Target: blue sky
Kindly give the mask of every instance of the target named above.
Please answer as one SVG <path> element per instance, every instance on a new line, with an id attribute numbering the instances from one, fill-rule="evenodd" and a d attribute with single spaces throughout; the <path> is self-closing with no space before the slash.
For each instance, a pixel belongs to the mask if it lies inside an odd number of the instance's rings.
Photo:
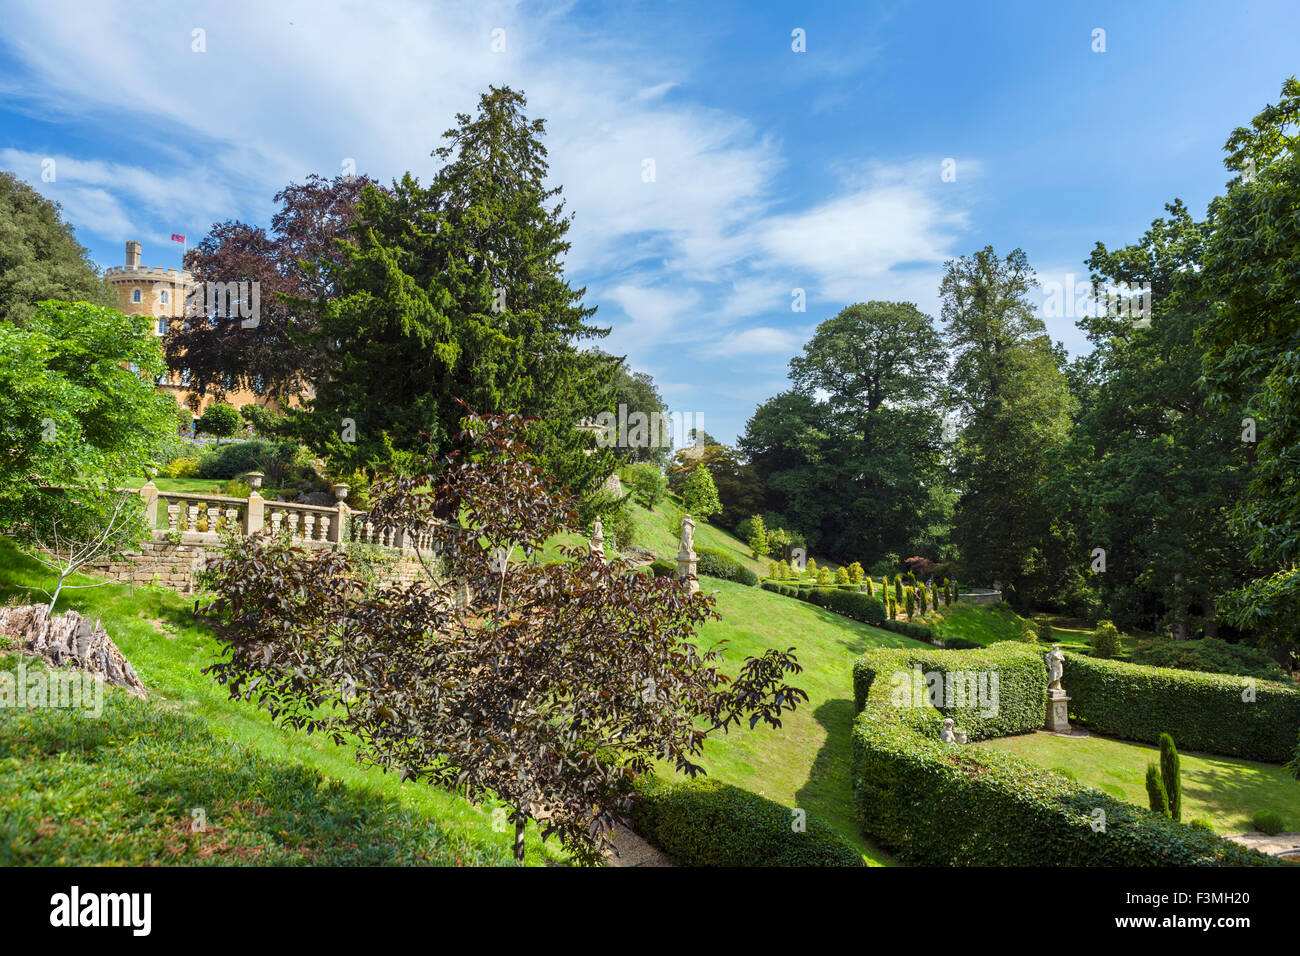
<path id="1" fill-rule="evenodd" d="M 1300 5 L 1293 3 L 809 3 L 434 4 L 418 2 L 66 3 L 6 3 L 7 25 L 0 42 L 0 164 L 57 201 L 100 266 L 121 264 L 126 239 L 143 240 L 147 265 L 179 265 L 173 231 L 198 240 L 214 222 L 234 218 L 267 225 L 277 189 L 312 172 L 333 175 L 351 158 L 359 171 L 386 181 L 408 170 L 427 179 L 440 135 L 489 83 L 508 83 L 528 94 L 530 113 L 548 120 L 551 169 L 576 217 L 568 270 L 613 331 L 603 345 L 654 376 L 672 408 L 702 415 L 707 430 L 726 442 L 735 438 L 758 403 L 787 387 L 787 364 L 818 323 L 855 300 L 909 299 L 937 318 L 942 261 L 991 244 L 1001 253 L 1019 245 L 1044 281 L 1087 274 L 1083 262 L 1098 239 L 1111 246 L 1133 241 L 1175 196 L 1199 215 L 1228 179 L 1220 150 L 1229 130 L 1248 121 L 1300 67 Z M 1071 318 L 1055 318 L 1048 328 L 1074 352 L 1087 347 Z M 806 290 L 806 312 L 790 310 L 795 288 Z M 955 160 L 956 182 L 942 181 L 942 162 Z M 806 35 L 806 53 L 791 50 L 796 28 Z M 1105 53 L 1093 52 L 1095 29 L 1105 30 Z M 493 51 L 493 30 L 504 30 L 505 52 Z M 54 159 L 54 181 L 41 180 L 47 159 Z M 642 178 L 646 159 L 654 160 L 654 182 Z"/>

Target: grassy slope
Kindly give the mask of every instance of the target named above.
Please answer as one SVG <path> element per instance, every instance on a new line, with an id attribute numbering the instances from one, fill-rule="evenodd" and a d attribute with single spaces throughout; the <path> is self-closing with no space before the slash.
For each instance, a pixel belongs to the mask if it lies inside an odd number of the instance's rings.
<path id="1" fill-rule="evenodd" d="M 468 841 L 490 851 L 508 845 L 510 834 L 492 830 L 491 807 L 476 808 L 455 795 L 419 783 L 400 783 L 395 776 L 360 766 L 346 750 L 316 737 L 279 728 L 254 706 L 230 701 L 223 688 L 212 685 L 199 671 L 216 658 L 217 642 L 192 616 L 192 601 L 162 588 L 108 586 L 63 592 L 58 610 L 74 609 L 100 620 L 146 684 L 152 699 L 186 714 L 202 718 L 217 737 L 247 745 L 278 760 L 318 770 L 325 777 L 366 793 L 391 798 L 444 831 L 450 841 Z M 0 601 L 16 594 L 27 600 L 29 587 L 50 586 L 49 574 L 6 539 L 0 538 Z M 530 833 L 530 862 L 540 863 L 559 856 L 553 841 L 544 846 Z M 72 583 L 94 583 L 92 578 L 77 578 Z M 41 601 L 40 592 L 32 592 L 30 600 Z M 0 722 L 8 718 L 0 709 Z"/>
<path id="2" fill-rule="evenodd" d="M 959 638 L 986 645 L 999 641 L 1019 641 L 1022 618 L 1008 607 L 996 605 L 977 605 L 966 603 L 957 603 L 937 628 L 938 635 L 946 639 Z M 1087 652 L 1092 635 L 1090 631 L 1064 628 L 1053 624 L 1052 629 L 1053 640 L 1067 650 Z"/>
<path id="3" fill-rule="evenodd" d="M 1271 809 L 1281 814 L 1288 830 L 1300 830 L 1300 784 L 1279 765 L 1216 756 L 1182 753 L 1180 760 L 1185 822 L 1204 817 L 1221 833 L 1252 831 L 1251 814 L 1259 809 Z M 1082 784 L 1094 786 L 1120 799 L 1144 807 L 1148 805 L 1145 784 L 1146 764 L 1159 761 L 1159 748 L 1100 737 L 1065 738 L 1039 733 L 982 742 L 982 746 L 1018 755 L 1044 767 L 1070 769 Z"/>
<path id="4" fill-rule="evenodd" d="M 790 682 L 808 692 L 810 701 L 785 719 L 777 731 L 760 725 L 751 731 L 746 726 L 709 740 L 702 763 L 712 776 L 821 817 L 845 835 L 873 863 L 888 863 L 889 856 L 863 839 L 852 817 L 851 752 L 852 695 L 851 670 L 853 658 L 873 646 L 921 646 L 916 642 L 893 633 L 864 625 L 810 604 L 759 589 L 705 577 L 700 581 L 705 591 L 715 591 L 721 620 L 708 623 L 701 632 L 701 646 L 725 639 L 726 672 L 734 674 L 746 656 L 757 656 L 769 648 L 794 647 L 803 671 Z M 666 780 L 675 776 L 669 766 L 659 773 Z"/>

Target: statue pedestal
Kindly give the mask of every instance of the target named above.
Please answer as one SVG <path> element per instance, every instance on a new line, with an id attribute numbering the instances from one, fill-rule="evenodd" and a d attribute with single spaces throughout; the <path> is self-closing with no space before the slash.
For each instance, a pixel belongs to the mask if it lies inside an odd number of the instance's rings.
<path id="1" fill-rule="evenodd" d="M 1062 690 L 1058 691 L 1050 690 L 1046 706 L 1046 730 L 1053 732 L 1064 733 L 1072 730 L 1068 721 L 1068 702 L 1072 699 Z"/>
<path id="2" fill-rule="evenodd" d="M 679 551 L 677 555 L 677 579 L 686 583 L 692 593 L 700 591 L 697 579 L 697 556 L 693 549 L 688 551 Z"/>

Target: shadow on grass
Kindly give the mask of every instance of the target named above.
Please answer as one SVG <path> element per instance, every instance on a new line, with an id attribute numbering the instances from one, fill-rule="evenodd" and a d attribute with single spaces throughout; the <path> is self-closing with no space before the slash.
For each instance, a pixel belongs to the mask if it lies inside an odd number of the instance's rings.
<path id="1" fill-rule="evenodd" d="M 852 789 L 852 753 L 851 734 L 854 715 L 853 701 L 844 697 L 823 702 L 814 712 L 814 717 L 826 732 L 825 742 L 815 757 L 806 782 L 796 791 L 797 805 L 830 824 L 843 834 L 874 864 L 892 866 L 898 863 L 889 853 L 875 845 L 862 834 L 855 810 Z"/>

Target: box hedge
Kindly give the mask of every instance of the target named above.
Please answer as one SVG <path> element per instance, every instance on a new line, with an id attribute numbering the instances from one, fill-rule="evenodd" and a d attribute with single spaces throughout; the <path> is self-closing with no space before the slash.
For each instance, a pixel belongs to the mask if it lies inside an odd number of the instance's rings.
<path id="1" fill-rule="evenodd" d="M 1012 755 L 982 748 L 941 742 L 938 738 L 942 713 L 923 699 L 917 706 L 900 706 L 891 673 L 910 670 L 914 664 L 948 673 L 996 666 L 1000 675 L 999 716 L 982 723 L 968 721 L 968 710 L 956 718 L 975 735 L 993 733 L 1001 722 L 1016 724 L 1036 712 L 1035 727 L 1044 717 L 1046 675 L 1041 652 L 1022 644 L 1002 643 L 978 651 L 873 650 L 854 665 L 855 697 L 861 707 L 852 732 L 855 806 L 865 833 L 906 862 L 925 865 L 1092 866 L 1192 865 L 1274 865 L 1280 861 L 1194 827 L 1168 820 Z"/>
<path id="2" fill-rule="evenodd" d="M 775 593 L 803 600 L 861 622 L 878 626 L 885 618 L 885 609 L 880 599 L 858 591 L 852 587 L 816 587 L 800 588 L 769 580 L 762 582 L 762 587 Z"/>
<path id="3" fill-rule="evenodd" d="M 756 586 L 759 582 L 758 575 L 730 555 L 718 549 L 706 547 L 697 547 L 697 574 L 701 576 L 710 576 L 743 584 L 749 586 Z"/>
<path id="4" fill-rule="evenodd" d="M 634 830 L 681 865 L 726 867 L 863 866 L 862 854 L 824 822 L 808 813 L 804 818 L 802 830 L 796 828 L 793 810 L 769 799 L 708 777 L 669 786 L 652 777 L 642 776 L 634 786 L 639 798 L 630 817 Z"/>
<path id="5" fill-rule="evenodd" d="M 1170 734 L 1182 749 L 1278 763 L 1286 762 L 1295 754 L 1300 726 L 1300 690 L 1288 685 L 1251 678 L 1140 665 L 1067 653 L 1063 684 L 1071 698 L 1070 714 L 1095 733 L 1155 744 L 1161 732 Z"/>

